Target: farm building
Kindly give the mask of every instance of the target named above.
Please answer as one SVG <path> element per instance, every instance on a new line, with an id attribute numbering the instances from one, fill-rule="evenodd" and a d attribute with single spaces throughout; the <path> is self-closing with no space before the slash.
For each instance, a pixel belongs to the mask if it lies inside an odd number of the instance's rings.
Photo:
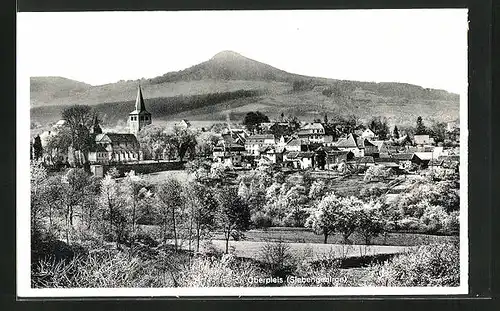
<path id="1" fill-rule="evenodd" d="M 435 140 L 428 135 L 414 135 L 414 143 L 418 146 L 433 145 Z"/>

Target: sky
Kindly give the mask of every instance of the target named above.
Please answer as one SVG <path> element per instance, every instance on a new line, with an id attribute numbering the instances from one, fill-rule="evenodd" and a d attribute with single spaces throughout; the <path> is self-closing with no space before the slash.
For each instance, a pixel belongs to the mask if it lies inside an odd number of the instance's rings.
<path id="1" fill-rule="evenodd" d="M 18 13 L 18 60 L 31 76 L 60 76 L 96 85 L 142 78 L 151 78 L 168 72 L 181 70 L 207 60 L 222 50 L 232 50 L 245 56 L 289 72 L 305 75 L 338 79 L 380 82 L 402 82 L 459 93 L 467 86 L 467 11 L 463 9 L 430 9 L 424 10 L 392 10 L 242 11 L 144 12 L 66 12 Z"/>

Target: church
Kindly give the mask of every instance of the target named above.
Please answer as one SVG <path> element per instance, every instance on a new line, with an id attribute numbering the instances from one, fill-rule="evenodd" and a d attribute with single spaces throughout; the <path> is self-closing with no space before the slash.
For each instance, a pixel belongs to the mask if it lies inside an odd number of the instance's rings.
<path id="1" fill-rule="evenodd" d="M 137 137 L 138 134 L 143 128 L 152 123 L 151 113 L 146 110 L 141 88 L 139 85 L 135 105 L 135 109 L 129 113 L 128 122 L 129 133 L 103 133 L 95 119 L 93 134 L 95 134 L 95 148 L 89 152 L 88 159 L 91 164 L 126 163 L 143 160 L 143 157 Z"/>

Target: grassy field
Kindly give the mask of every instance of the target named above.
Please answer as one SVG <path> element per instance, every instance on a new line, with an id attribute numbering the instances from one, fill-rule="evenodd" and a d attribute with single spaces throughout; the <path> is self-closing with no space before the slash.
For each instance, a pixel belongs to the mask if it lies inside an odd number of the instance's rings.
<path id="1" fill-rule="evenodd" d="M 300 258 L 312 261 L 316 261 L 324 259 L 343 258 L 370 256 L 380 254 L 393 254 L 405 252 L 411 248 L 405 246 L 363 245 L 358 245 L 348 246 L 340 244 L 328 244 L 306 243 L 286 243 L 292 253 Z M 231 251 L 235 256 L 245 258 L 260 259 L 262 250 L 267 242 L 241 241 L 230 241 L 229 246 Z M 219 240 L 213 240 L 212 245 L 221 251 L 225 251 L 225 241 Z"/>

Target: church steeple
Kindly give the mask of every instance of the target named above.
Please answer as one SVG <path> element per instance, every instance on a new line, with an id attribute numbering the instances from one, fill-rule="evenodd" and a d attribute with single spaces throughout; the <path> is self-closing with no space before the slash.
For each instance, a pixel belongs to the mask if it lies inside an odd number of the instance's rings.
<path id="1" fill-rule="evenodd" d="M 137 135 L 140 130 L 146 126 L 152 123 L 151 114 L 146 110 L 141 88 L 139 84 L 138 88 L 135 105 L 135 110 L 129 114 L 129 132 Z"/>
<path id="2" fill-rule="evenodd" d="M 136 101 L 135 105 L 135 109 L 137 112 L 146 111 L 143 97 L 142 92 L 140 85 L 139 85 L 137 93 Z"/>

